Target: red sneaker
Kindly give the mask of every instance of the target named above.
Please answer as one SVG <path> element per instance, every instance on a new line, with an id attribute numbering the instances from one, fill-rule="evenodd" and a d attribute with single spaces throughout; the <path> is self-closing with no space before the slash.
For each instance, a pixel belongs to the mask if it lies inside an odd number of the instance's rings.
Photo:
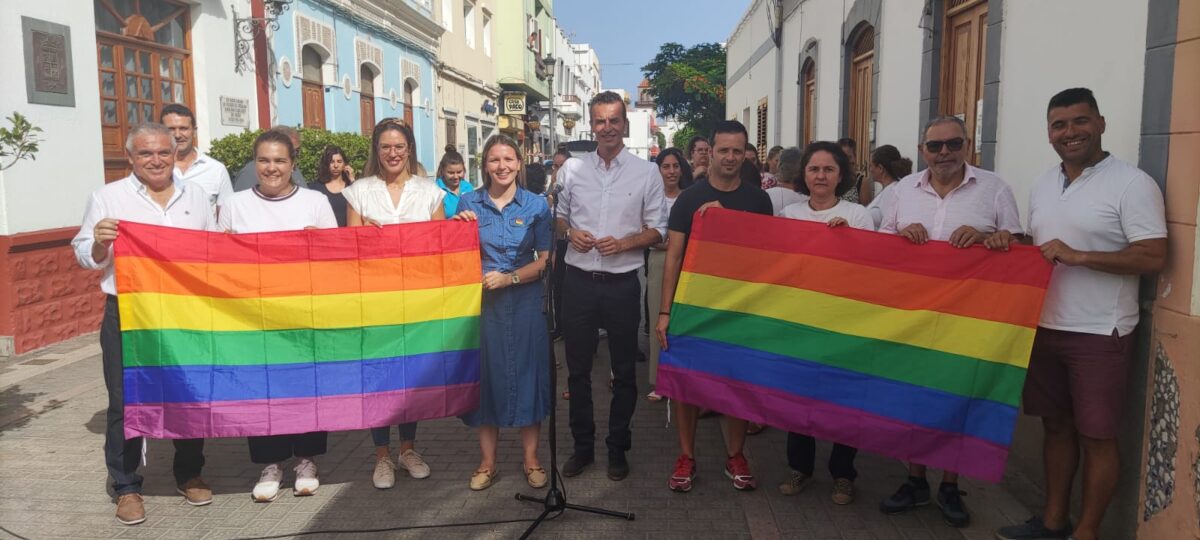
<path id="1" fill-rule="evenodd" d="M 753 490 L 757 487 L 756 481 L 743 454 L 740 452 L 728 459 L 725 470 L 725 475 L 732 480 L 735 489 L 748 491 Z"/>
<path id="2" fill-rule="evenodd" d="M 695 460 L 685 454 L 681 454 L 676 462 L 674 471 L 669 480 L 668 485 L 671 490 L 678 492 L 687 492 L 692 489 L 696 466 Z"/>

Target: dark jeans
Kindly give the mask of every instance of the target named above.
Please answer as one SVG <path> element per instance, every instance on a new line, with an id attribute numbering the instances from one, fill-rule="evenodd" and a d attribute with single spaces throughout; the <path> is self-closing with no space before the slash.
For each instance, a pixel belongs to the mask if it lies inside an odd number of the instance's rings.
<path id="1" fill-rule="evenodd" d="M 553 333 L 556 335 L 561 335 L 563 331 L 562 320 L 562 308 L 563 288 L 566 271 L 565 255 L 569 246 L 567 240 L 556 240 L 554 259 L 554 264 L 551 276 L 552 300 L 552 306 L 554 317 L 554 322 Z"/>
<path id="2" fill-rule="evenodd" d="M 815 452 L 816 445 L 814 437 L 796 433 L 789 433 L 787 437 L 787 456 L 789 467 L 798 472 L 810 476 L 814 474 Z M 833 446 L 828 465 L 829 471 L 834 479 L 845 478 L 853 481 L 857 476 L 857 472 L 854 466 L 854 460 L 858 451 L 856 448 L 835 443 Z"/>
<path id="3" fill-rule="evenodd" d="M 370 431 L 375 446 L 388 446 L 390 443 L 390 426 L 372 428 Z M 397 425 L 400 442 L 415 441 L 417 426 L 417 421 L 411 423 L 401 424 Z"/>
<path id="4" fill-rule="evenodd" d="M 123 355 L 118 304 L 116 296 L 107 296 L 101 330 L 101 339 L 103 374 L 108 395 L 107 423 L 104 448 L 106 465 L 113 482 L 112 486 L 117 495 L 140 493 L 143 479 L 137 472 L 140 460 L 143 441 L 142 437 L 125 440 L 123 420 Z M 177 484 L 182 484 L 191 479 L 200 476 L 205 460 L 203 453 L 204 439 L 182 439 L 173 441 L 175 448 L 173 471 Z"/>
<path id="5" fill-rule="evenodd" d="M 603 328 L 607 330 L 612 371 L 614 380 L 609 419 L 609 434 L 605 442 L 610 453 L 623 453 L 631 448 L 630 422 L 637 402 L 635 360 L 638 354 L 638 329 L 640 321 L 641 293 L 636 271 L 620 277 L 610 276 L 601 280 L 594 280 L 592 274 L 569 266 L 564 282 L 564 296 L 571 299 L 563 305 L 562 319 L 568 370 L 570 425 L 575 443 L 575 453 L 585 456 L 594 455 L 595 433 L 591 377 L 594 356 L 598 345 L 598 329 Z"/>
<path id="6" fill-rule="evenodd" d="M 247 439 L 251 461 L 256 464 L 269 464 L 282 462 L 292 457 L 310 458 L 325 453 L 327 444 L 327 432 L 308 432 L 310 433 L 251 437 Z"/>

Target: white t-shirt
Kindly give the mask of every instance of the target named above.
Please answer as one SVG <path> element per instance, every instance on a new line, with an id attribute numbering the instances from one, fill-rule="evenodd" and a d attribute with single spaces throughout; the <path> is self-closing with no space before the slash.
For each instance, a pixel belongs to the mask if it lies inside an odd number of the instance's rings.
<path id="1" fill-rule="evenodd" d="M 897 185 L 898 182 L 894 181 L 886 186 L 876 182 L 877 189 L 873 198 L 866 208 L 871 215 L 877 230 L 880 226 L 883 218 L 884 204 L 894 204 L 895 194 L 894 190 L 888 189 Z M 885 195 L 888 197 L 886 200 Z"/>
<path id="2" fill-rule="evenodd" d="M 218 217 L 218 228 L 223 231 L 231 231 L 235 233 L 254 233 L 299 230 L 311 227 L 322 229 L 337 227 L 337 222 L 327 197 L 317 191 L 296 187 L 292 193 L 276 199 L 267 198 L 260 194 L 256 188 L 235 193 L 226 200 Z"/>
<path id="3" fill-rule="evenodd" d="M 784 208 L 793 204 L 804 202 L 808 201 L 808 196 L 801 194 L 787 187 L 777 186 L 765 190 L 771 201 L 775 216 L 781 216 Z"/>
<path id="4" fill-rule="evenodd" d="M 1035 244 L 1040 245 L 1056 238 L 1076 250 L 1110 252 L 1121 251 L 1134 242 L 1167 237 L 1163 195 L 1151 177 L 1133 165 L 1111 155 L 1084 172 L 1064 189 L 1065 175 L 1059 164 L 1039 176 L 1030 194 L 1029 230 Z M 1106 273 L 1084 267 L 1059 264 L 1054 266 L 1039 325 L 1052 329 L 1110 336 L 1114 329 L 1122 336 L 1132 332 L 1138 321 L 1138 276 Z"/>
<path id="5" fill-rule="evenodd" d="M 781 217 L 827 223 L 834 218 L 839 217 L 844 218 L 852 228 L 874 231 L 873 222 L 869 214 L 863 206 L 840 199 L 836 205 L 828 209 L 819 211 L 813 210 L 806 199 L 806 201 L 789 205 L 782 210 Z"/>
<path id="6" fill-rule="evenodd" d="M 365 220 L 371 219 L 385 225 L 414 222 L 429 221 L 437 210 L 442 208 L 444 193 L 432 179 L 413 175 L 405 184 L 398 205 L 393 205 L 386 183 L 375 175 L 357 180 L 342 191 L 349 205 Z"/>

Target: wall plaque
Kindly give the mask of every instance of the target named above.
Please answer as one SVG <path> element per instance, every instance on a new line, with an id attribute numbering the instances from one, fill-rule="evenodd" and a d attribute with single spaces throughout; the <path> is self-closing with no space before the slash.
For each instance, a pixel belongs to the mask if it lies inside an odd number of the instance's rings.
<path id="1" fill-rule="evenodd" d="M 522 115 L 526 113 L 526 95 L 522 92 L 505 92 L 502 97 L 503 107 L 503 114 L 510 115 Z"/>
<path id="2" fill-rule="evenodd" d="M 70 28 L 64 25 L 22 16 L 23 47 L 27 94 L 28 103 L 75 107 Z"/>
<path id="3" fill-rule="evenodd" d="M 224 96 L 220 96 L 221 122 L 222 125 L 248 127 L 249 123 L 248 117 L 249 99 L 236 98 Z"/>

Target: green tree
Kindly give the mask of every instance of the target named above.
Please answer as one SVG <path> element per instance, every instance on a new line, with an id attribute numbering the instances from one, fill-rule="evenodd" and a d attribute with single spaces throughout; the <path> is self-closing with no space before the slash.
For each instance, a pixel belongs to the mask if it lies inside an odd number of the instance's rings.
<path id="1" fill-rule="evenodd" d="M 12 129 L 0 127 L 0 161 L 12 157 L 8 163 L 0 163 L 0 170 L 8 169 L 22 159 L 36 160 L 36 156 L 41 139 L 38 133 L 42 132 L 42 128 L 32 125 L 20 112 L 15 112 L 7 119 L 12 125 Z"/>
<path id="2" fill-rule="evenodd" d="M 686 152 L 688 143 L 692 137 L 698 133 L 695 129 L 690 126 L 684 126 L 673 134 L 672 139 L 672 146 Z M 689 159 L 690 159 L 690 156 L 684 156 Z"/>
<path id="3" fill-rule="evenodd" d="M 702 43 L 686 49 L 679 43 L 670 42 L 662 45 L 659 52 L 651 62 L 641 68 L 650 85 L 660 116 L 677 118 L 695 133 L 708 134 L 724 116 L 725 100 L 726 52 L 718 43 Z"/>
<path id="4" fill-rule="evenodd" d="M 336 145 L 342 148 L 348 161 L 360 176 L 367 159 L 370 146 L 370 138 L 351 132 L 330 132 L 322 129 L 300 128 L 301 146 L 296 166 L 309 181 L 316 180 L 316 173 L 320 158 L 327 145 Z M 253 142 L 263 130 L 245 131 L 212 140 L 208 154 L 226 165 L 232 178 L 247 163 L 253 158 Z"/>

